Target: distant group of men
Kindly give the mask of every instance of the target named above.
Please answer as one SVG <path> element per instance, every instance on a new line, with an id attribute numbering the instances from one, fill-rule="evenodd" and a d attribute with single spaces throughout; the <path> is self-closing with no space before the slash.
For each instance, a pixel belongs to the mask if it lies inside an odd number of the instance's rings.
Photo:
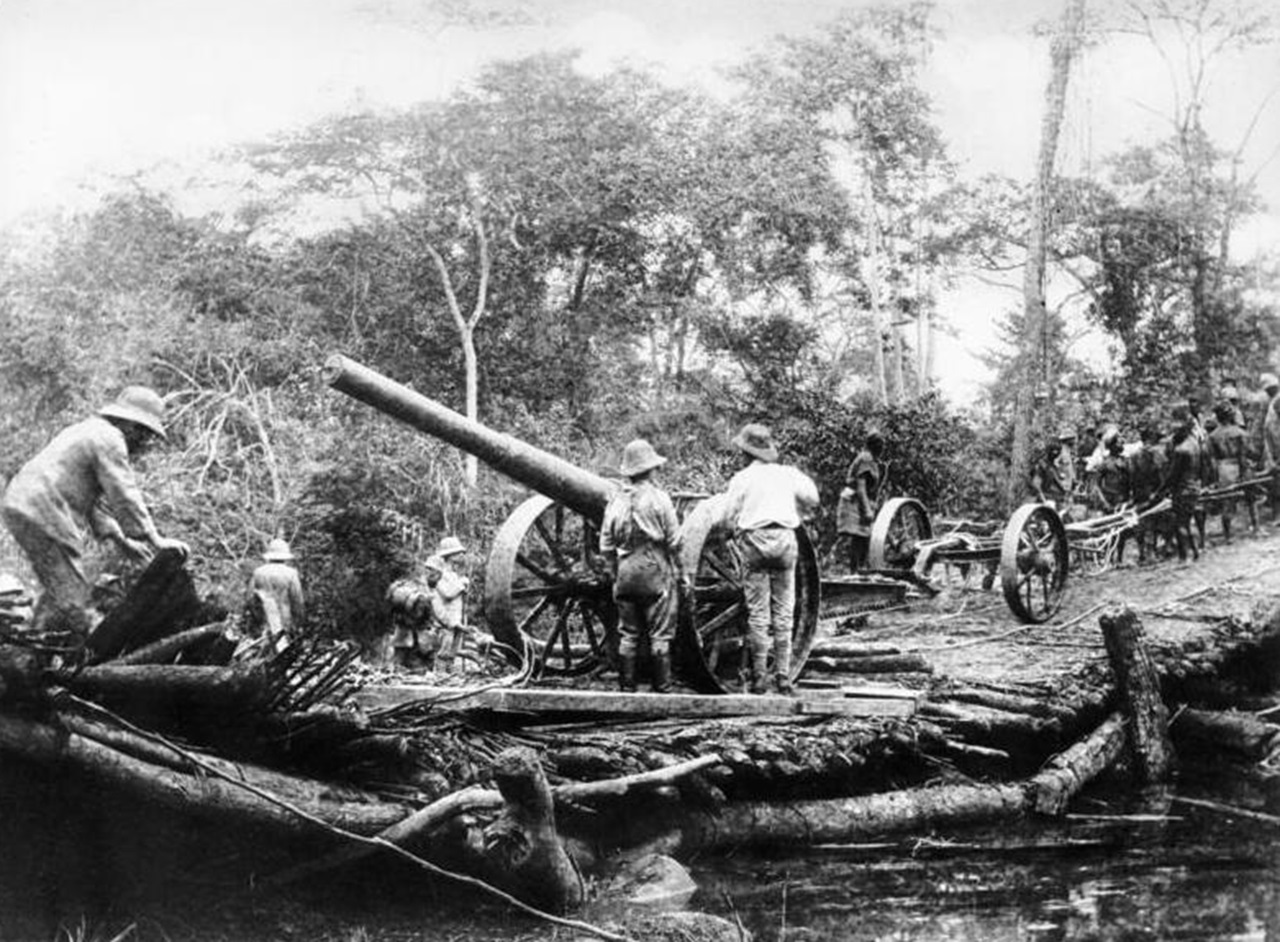
<path id="1" fill-rule="evenodd" d="M 1126 507 L 1148 512 L 1168 498 L 1168 511 L 1144 516 L 1137 535 L 1140 562 L 1156 551 L 1160 537 L 1183 560 L 1189 554 L 1195 559 L 1205 544 L 1205 522 L 1208 510 L 1202 498 L 1208 488 L 1228 494 L 1212 503 L 1220 515 L 1224 540 L 1231 541 L 1235 510 L 1242 502 L 1253 530 L 1257 530 L 1257 503 L 1267 502 L 1273 521 L 1280 510 L 1280 415 L 1276 414 L 1280 380 L 1274 373 L 1263 373 L 1258 382 L 1265 398 L 1249 411 L 1243 408 L 1237 386 L 1225 385 L 1208 413 L 1199 397 L 1193 395 L 1170 411 L 1168 424 L 1147 423 L 1132 442 L 1114 422 L 1087 431 L 1079 446 L 1074 428 L 1064 427 L 1034 463 L 1031 485 L 1037 499 L 1056 503 L 1069 517 L 1114 512 Z M 1269 479 L 1237 494 L 1230 485 L 1268 475 Z"/>

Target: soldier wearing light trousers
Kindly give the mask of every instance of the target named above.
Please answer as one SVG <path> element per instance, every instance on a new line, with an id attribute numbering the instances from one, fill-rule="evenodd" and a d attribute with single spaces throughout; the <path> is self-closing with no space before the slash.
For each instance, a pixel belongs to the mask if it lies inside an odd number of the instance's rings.
<path id="1" fill-rule="evenodd" d="M 769 691 L 769 655 L 772 648 L 774 688 L 780 693 L 791 694 L 792 637 L 795 617 L 795 575 L 798 558 L 797 530 L 804 519 L 816 511 L 820 499 L 815 482 L 796 468 L 778 463 L 778 453 L 767 425 L 747 424 L 732 443 L 751 459 L 751 463 L 732 477 L 727 492 L 728 513 L 736 532 L 743 570 L 743 587 L 748 616 L 748 646 L 752 670 L 751 693 L 763 694 Z"/>

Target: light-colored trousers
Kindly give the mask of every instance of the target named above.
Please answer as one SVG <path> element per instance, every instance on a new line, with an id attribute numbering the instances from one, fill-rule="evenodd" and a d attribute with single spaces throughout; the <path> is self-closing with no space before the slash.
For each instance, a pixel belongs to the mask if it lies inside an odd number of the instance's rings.
<path id="1" fill-rule="evenodd" d="M 742 531 L 738 538 L 743 564 L 743 589 L 748 612 L 748 643 L 754 674 L 761 679 L 765 676 L 770 646 L 774 656 L 774 674 L 779 677 L 788 677 L 790 673 L 795 612 L 795 574 L 798 558 L 798 543 L 794 530 L 780 527 Z"/>
<path id="2" fill-rule="evenodd" d="M 23 515 L 5 509 L 4 521 L 15 541 L 25 553 L 43 589 L 34 610 L 31 628 L 34 632 L 51 631 L 71 631 L 83 639 L 99 620 L 91 605 L 91 586 L 81 566 L 79 550 L 49 537 L 43 528 Z"/>

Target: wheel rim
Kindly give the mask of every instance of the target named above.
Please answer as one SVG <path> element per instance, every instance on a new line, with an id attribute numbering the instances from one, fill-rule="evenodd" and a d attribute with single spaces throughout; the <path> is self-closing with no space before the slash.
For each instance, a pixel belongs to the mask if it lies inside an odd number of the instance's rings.
<path id="1" fill-rule="evenodd" d="M 1062 603 L 1067 579 L 1069 558 L 1066 532 L 1059 516 L 1053 508 L 1043 504 L 1026 504 L 1017 510 L 1010 519 L 1003 535 L 1000 566 L 1003 593 L 1010 608 L 1021 620 L 1031 623 L 1044 622 L 1056 614 Z"/>
<path id="2" fill-rule="evenodd" d="M 611 595 L 612 579 L 608 564 L 598 551 L 598 525 L 545 495 L 527 499 L 510 515 L 497 532 L 486 570 L 486 616 L 493 635 L 522 656 L 527 650 L 535 675 L 579 675 L 613 662 L 616 649 L 617 610 Z"/>
<path id="3" fill-rule="evenodd" d="M 741 578 L 742 567 L 730 529 L 719 524 L 723 511 L 722 495 L 715 496 L 693 508 L 682 523 L 682 561 L 694 587 L 693 598 L 682 599 L 679 633 L 681 672 L 693 688 L 710 693 L 743 693 L 749 688 L 751 676 L 747 636 L 747 613 Z M 820 598 L 820 581 L 815 550 L 805 530 L 796 530 L 799 550 L 795 586 L 795 613 L 792 632 L 792 681 L 800 675 L 815 640 Z"/>
<path id="4" fill-rule="evenodd" d="M 894 498 L 885 503 L 874 519 L 871 530 L 868 564 L 871 569 L 911 569 L 915 561 L 919 542 L 932 538 L 932 527 L 927 511 L 920 502 L 912 498 Z"/>

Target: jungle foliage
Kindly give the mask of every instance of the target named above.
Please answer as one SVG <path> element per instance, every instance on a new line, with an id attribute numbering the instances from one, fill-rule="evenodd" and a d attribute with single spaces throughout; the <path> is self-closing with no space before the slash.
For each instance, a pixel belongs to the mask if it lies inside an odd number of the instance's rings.
<path id="1" fill-rule="evenodd" d="M 234 605 L 266 539 L 277 534 L 293 541 L 320 630 L 376 644 L 385 627 L 384 587 L 416 565 L 445 533 L 462 538 L 476 579 L 491 535 L 523 490 L 485 468 L 471 486 L 463 456 L 325 388 L 319 369 L 329 352 L 342 352 L 492 426 L 610 477 L 626 440 L 644 434 L 670 459 L 662 480 L 671 490 L 718 491 L 739 462 L 727 443 L 744 420 L 771 422 L 788 456 L 819 479 L 827 512 L 818 526 L 825 544 L 846 465 L 869 428 L 885 433 L 893 493 L 911 494 L 941 514 L 991 519 L 1006 512 L 1000 491 L 1011 420 L 1001 400 L 1027 373 L 1017 358 L 1001 363 L 990 416 L 961 415 L 930 388 L 928 360 L 946 339 L 907 343 L 904 323 L 931 339 L 939 286 L 961 267 L 1002 264 L 1019 251 L 1025 189 L 1007 180 L 958 186 L 917 76 L 929 29 L 926 7 L 908 6 L 846 16 L 809 41 L 779 43 L 736 78 L 741 94 L 725 100 L 663 85 L 640 70 L 586 77 L 568 52 L 494 64 L 446 100 L 396 112 L 341 115 L 227 156 L 254 174 L 255 190 L 220 215 L 184 215 L 172 198 L 129 180 L 93 209 L 4 234 L 0 249 L 1 476 L 8 477 L 56 431 L 132 382 L 147 382 L 170 396 L 171 442 L 145 460 L 144 483 L 163 531 L 191 541 L 202 576 Z M 1205 255 L 1225 226 L 1256 208 L 1247 186 L 1211 187 L 1208 156 L 1196 181 L 1202 223 L 1178 195 L 1188 176 L 1169 168 L 1180 152 L 1120 154 L 1109 180 L 1060 183 L 1056 261 L 1081 273 L 1095 319 L 1122 347 L 1115 389 L 1143 389 L 1171 357 L 1202 380 L 1260 364 L 1238 352 L 1275 348 L 1276 311 L 1246 283 L 1260 274 Z M 1044 384 L 1074 368 L 1059 335 Z"/>

